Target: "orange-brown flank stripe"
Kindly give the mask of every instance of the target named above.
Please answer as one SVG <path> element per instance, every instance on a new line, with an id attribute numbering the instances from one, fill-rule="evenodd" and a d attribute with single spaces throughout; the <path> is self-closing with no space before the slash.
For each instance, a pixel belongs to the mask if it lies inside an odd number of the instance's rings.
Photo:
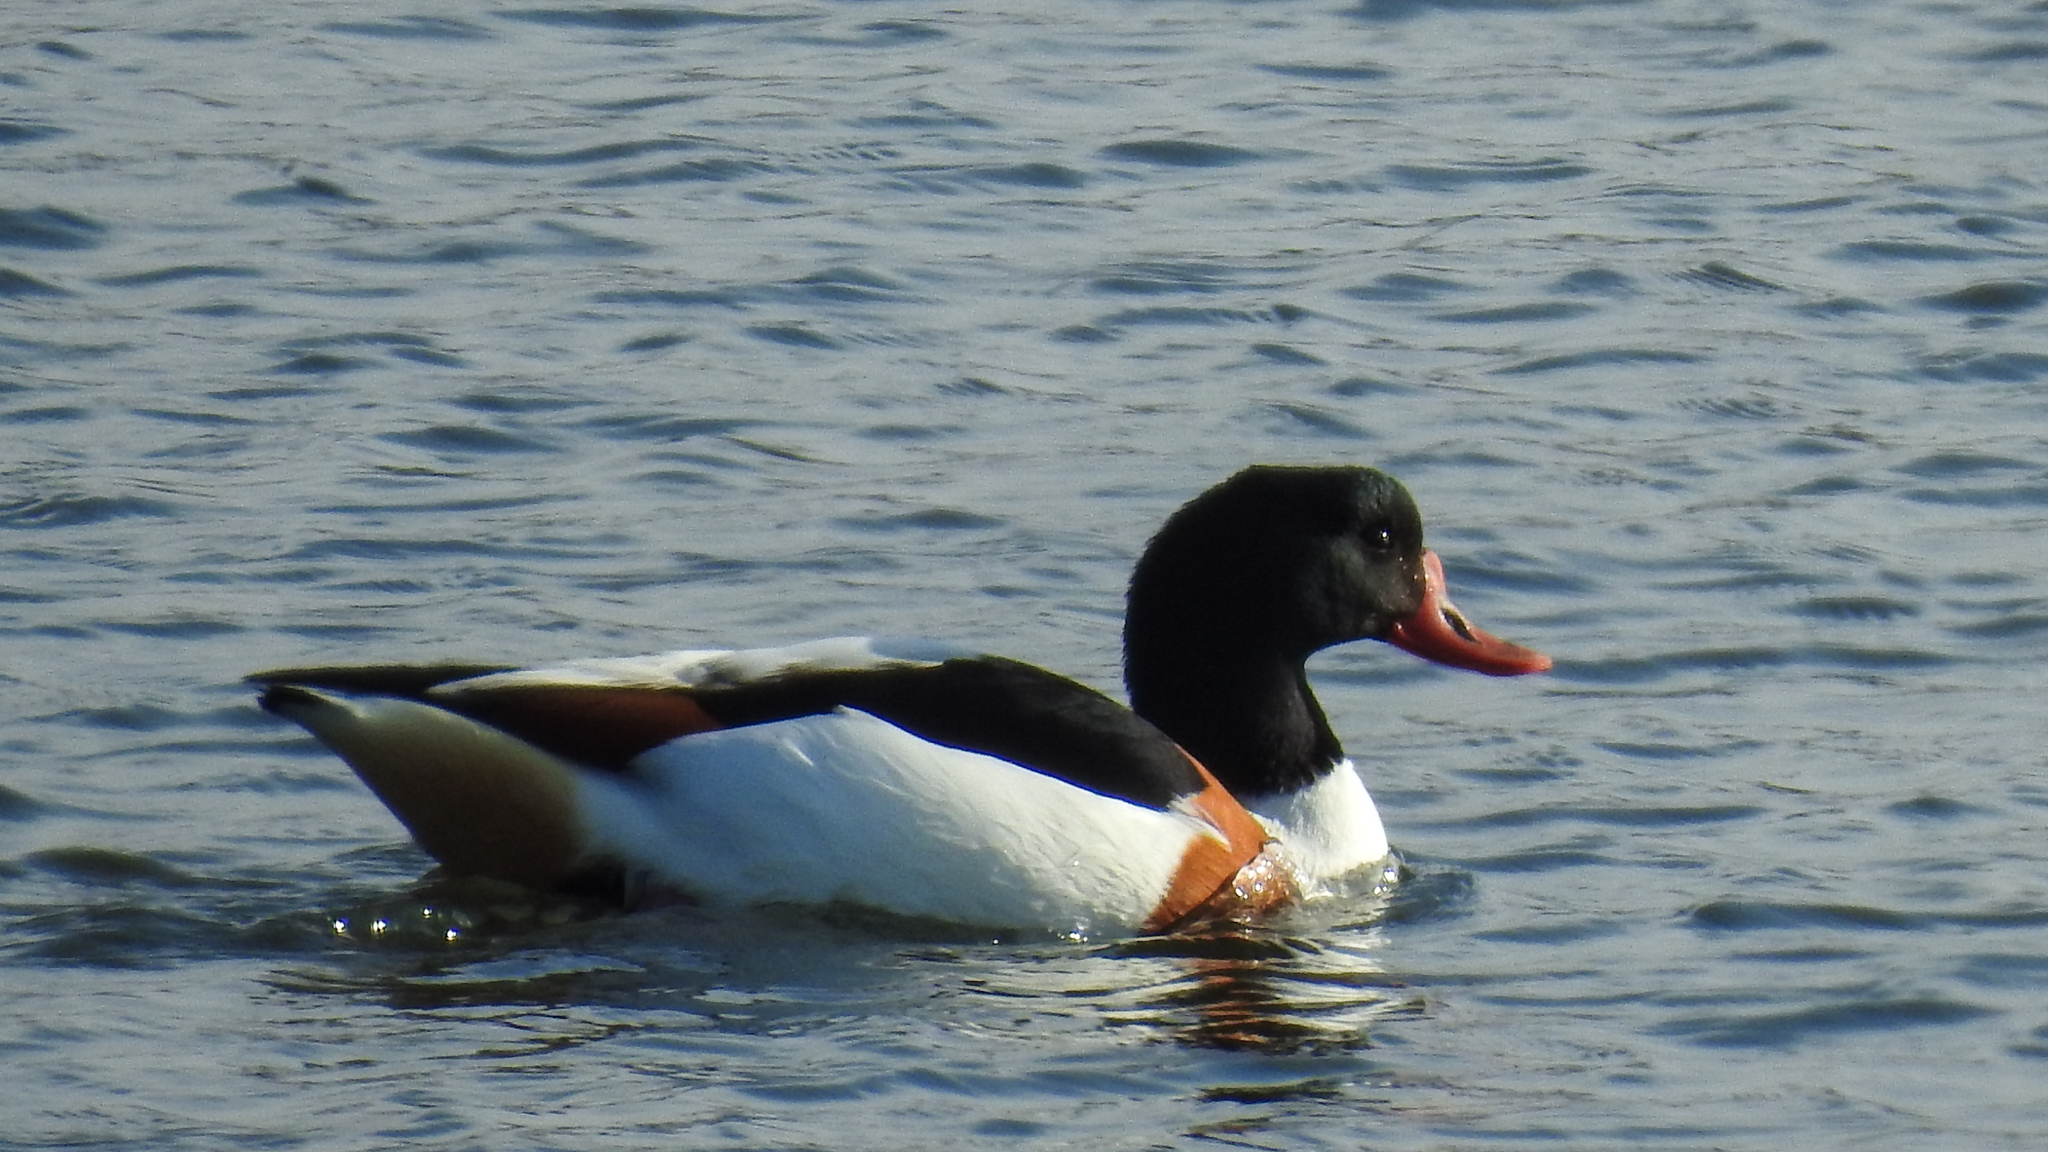
<path id="1" fill-rule="evenodd" d="M 636 756 L 680 737 L 726 727 L 686 692 L 672 688 L 604 686 L 539 686 L 494 689 L 449 701 L 455 710 L 567 759 L 593 767 L 621 769 Z"/>
<path id="2" fill-rule="evenodd" d="M 1225 838 L 1221 844 L 1209 836 L 1197 836 L 1184 853 L 1168 891 L 1141 928 L 1147 932 L 1164 932 L 1198 920 L 1243 918 L 1289 903 L 1299 896 L 1291 874 L 1270 846 L 1266 830 L 1199 762 L 1188 758 L 1208 786 L 1189 799 L 1196 812 Z"/>

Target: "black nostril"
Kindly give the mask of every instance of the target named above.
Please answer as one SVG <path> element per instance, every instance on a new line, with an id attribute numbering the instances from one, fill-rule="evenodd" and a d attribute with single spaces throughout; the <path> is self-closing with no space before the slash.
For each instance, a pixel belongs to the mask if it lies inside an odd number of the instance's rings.
<path id="1" fill-rule="evenodd" d="M 1458 612 L 1448 608 L 1443 608 L 1441 613 L 1445 620 L 1458 635 L 1467 641 L 1476 643 L 1476 639 L 1471 628 Z"/>

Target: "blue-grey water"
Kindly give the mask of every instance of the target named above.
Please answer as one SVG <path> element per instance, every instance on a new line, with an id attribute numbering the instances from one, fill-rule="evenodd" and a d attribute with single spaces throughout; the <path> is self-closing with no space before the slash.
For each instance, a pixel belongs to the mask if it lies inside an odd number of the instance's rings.
<path id="1" fill-rule="evenodd" d="M 2048 1145 L 2048 321 L 2048 4 L 2011 2 L 1372 0 L 646 4 L 92 2 L 10 4 L 0 21 L 0 1146 L 178 1149 L 1644 1149 L 2027 1149 Z M 301 662 L 548 659 L 855 633 L 944 636 L 1116 687 L 1121 581 L 1149 530 L 1180 500 L 1251 460 L 1379 464 L 1417 492 L 1463 608 L 1498 633 L 1554 654 L 1554 675 L 1489 682 L 1362 644 L 1312 664 L 1328 712 L 1365 770 L 1410 874 L 1387 901 L 1316 907 L 1241 937 L 1133 943 L 984 937 L 801 914 L 589 916 L 511 891 L 418 886 L 429 864 L 341 763 L 254 707 L 238 676 Z"/>

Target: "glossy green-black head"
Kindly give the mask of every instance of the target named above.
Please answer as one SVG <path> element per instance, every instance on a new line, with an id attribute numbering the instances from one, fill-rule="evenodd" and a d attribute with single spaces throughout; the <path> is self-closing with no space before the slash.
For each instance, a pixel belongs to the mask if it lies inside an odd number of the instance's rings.
<path id="1" fill-rule="evenodd" d="M 1354 640 L 1381 639 L 1432 661 L 1499 676 L 1545 670 L 1551 662 L 1539 654 L 1499 640 L 1472 626 L 1448 599 L 1441 562 L 1424 547 L 1422 517 L 1411 494 L 1394 478 L 1368 467 L 1253 466 L 1199 495 L 1172 515 L 1147 547 L 1130 584 L 1125 635 L 1127 664 L 1150 653 L 1217 649 L 1300 662 L 1321 648 Z"/>
<path id="2" fill-rule="evenodd" d="M 1133 709 L 1169 735 L 1234 792 L 1258 796 L 1305 786 L 1341 759 L 1342 749 L 1307 684 L 1303 662 L 1321 647 L 1376 638 L 1438 663 L 1499 675 L 1541 671 L 1549 659 L 1494 638 L 1471 626 L 1445 596 L 1442 564 L 1424 547 L 1422 520 L 1412 497 L 1398 481 L 1370 467 L 1258 467 L 1245 469 L 1195 498 L 1171 516 L 1147 547 L 1130 584 L 1125 632 L 1125 672 Z"/>
<path id="3" fill-rule="evenodd" d="M 1198 496 L 1173 514 L 1152 540 L 1132 577 L 1126 633 L 1128 646 L 1158 618 L 1161 626 L 1204 628 L 1219 640 L 1255 640 L 1297 659 L 1337 642 L 1383 638 L 1395 622 L 1411 615 L 1422 605 L 1426 585 L 1422 519 L 1411 494 L 1393 477 L 1367 467 L 1261 466 L 1247 468 Z"/>

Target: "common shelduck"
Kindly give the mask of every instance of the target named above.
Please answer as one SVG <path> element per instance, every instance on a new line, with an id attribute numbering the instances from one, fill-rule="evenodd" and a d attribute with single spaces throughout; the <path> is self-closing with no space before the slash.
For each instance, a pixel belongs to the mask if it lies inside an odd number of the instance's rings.
<path id="1" fill-rule="evenodd" d="M 952 922 L 1099 937 L 1259 913 L 1386 863 L 1390 848 L 1374 805 L 1309 688 L 1303 664 L 1314 651 L 1342 642 L 1376 638 L 1438 663 L 1502 676 L 1545 670 L 1550 659 L 1477 630 L 1451 605 L 1413 498 L 1396 480 L 1368 467 L 1257 467 L 1241 471 L 1176 511 L 1147 547 L 1130 582 L 1124 638 L 1130 708 L 1056 673 L 996 656 L 850 638 L 756 650 L 696 650 L 531 669 L 452 665 L 293 669 L 256 674 L 263 707 L 304 726 L 345 760 L 447 871 L 565 890 L 602 885 L 628 901 L 654 889 L 710 904 L 847 904 Z"/>

